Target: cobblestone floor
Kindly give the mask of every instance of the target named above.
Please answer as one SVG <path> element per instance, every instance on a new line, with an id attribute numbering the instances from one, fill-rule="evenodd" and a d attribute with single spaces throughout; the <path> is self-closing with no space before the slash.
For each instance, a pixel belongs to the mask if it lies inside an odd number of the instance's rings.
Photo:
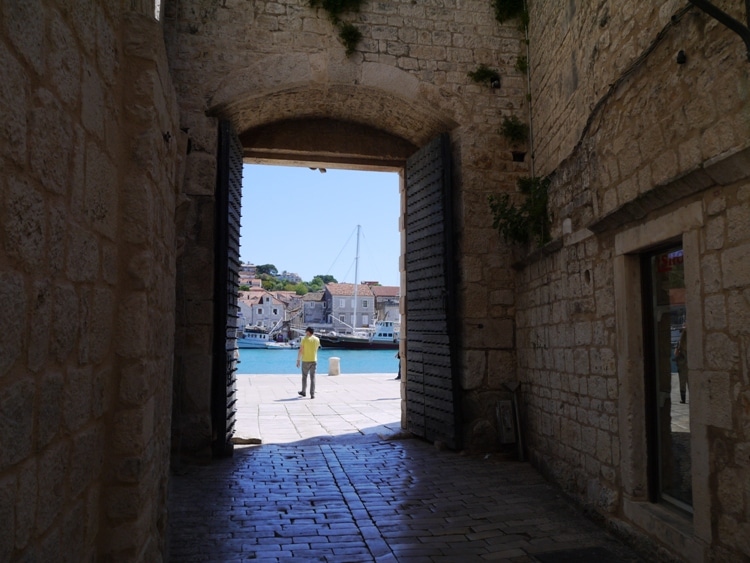
<path id="1" fill-rule="evenodd" d="M 260 561 L 401 562 L 513 561 L 550 563 L 600 561 L 609 563 L 641 561 L 635 554 L 582 515 L 555 488 L 546 483 L 529 464 L 506 460 L 496 455 L 466 455 L 434 447 L 420 440 L 356 430 L 337 434 L 322 433 L 294 442 L 272 443 L 269 429 L 263 445 L 237 448 L 234 457 L 216 461 L 206 466 L 184 466 L 171 477 L 170 506 L 170 560 L 176 563 Z M 385 377 L 366 384 L 392 389 L 395 384 Z M 295 401 L 296 408 L 310 408 L 314 400 Z M 351 411 L 329 404 L 323 411 Z M 289 423 L 278 425 L 288 438 Z M 262 411 L 261 404 L 245 407 Z M 366 415 L 353 417 L 365 424 Z M 352 410 L 368 409 L 366 402 Z M 321 385 L 319 396 L 323 399 L 325 386 Z"/>

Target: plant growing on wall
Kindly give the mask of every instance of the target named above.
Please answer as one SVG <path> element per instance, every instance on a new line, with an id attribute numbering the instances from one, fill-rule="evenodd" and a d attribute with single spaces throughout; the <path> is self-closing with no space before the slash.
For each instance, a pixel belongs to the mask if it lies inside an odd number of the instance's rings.
<path id="1" fill-rule="evenodd" d="M 500 76 L 497 70 L 492 69 L 485 64 L 482 64 L 474 71 L 467 72 L 467 76 L 477 83 L 485 83 L 494 88 L 500 87 Z"/>
<path id="2" fill-rule="evenodd" d="M 528 70 L 528 59 L 525 55 L 521 55 L 517 57 L 515 65 L 515 69 L 519 72 L 523 74 L 527 74 Z"/>
<path id="3" fill-rule="evenodd" d="M 517 184 L 520 192 L 525 195 L 523 202 L 517 206 L 511 203 L 509 194 L 489 195 L 488 200 L 493 220 L 492 227 L 496 229 L 506 242 L 525 244 L 532 242 L 541 247 L 551 240 L 550 227 L 550 221 L 548 211 L 548 191 L 550 183 L 548 178 L 523 177 L 518 179 Z"/>
<path id="4" fill-rule="evenodd" d="M 363 0 L 309 0 L 310 6 L 314 8 L 321 7 L 327 12 L 332 22 L 337 28 L 339 32 L 339 36 L 346 48 L 346 54 L 348 55 L 354 52 L 358 43 L 362 40 L 362 35 L 358 28 L 350 23 L 343 22 L 340 17 L 346 12 L 358 12 Z"/>
<path id="5" fill-rule="evenodd" d="M 356 47 L 362 38 L 362 34 L 357 27 L 350 23 L 341 23 L 339 26 L 339 35 L 346 48 L 346 54 L 349 55 L 353 53 L 356 49 Z"/>
<path id="6" fill-rule="evenodd" d="M 529 132 L 528 125 L 522 122 L 514 115 L 509 117 L 505 117 L 501 125 L 501 135 L 508 140 L 511 145 L 516 146 L 523 144 L 527 141 Z"/>

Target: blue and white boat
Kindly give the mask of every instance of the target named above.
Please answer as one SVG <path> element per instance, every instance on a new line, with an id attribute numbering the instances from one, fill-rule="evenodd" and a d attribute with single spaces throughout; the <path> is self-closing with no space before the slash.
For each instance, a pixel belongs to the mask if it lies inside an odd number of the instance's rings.
<path id="1" fill-rule="evenodd" d="M 241 349 L 258 348 L 266 348 L 267 343 L 274 342 L 270 332 L 266 328 L 257 326 L 246 326 L 244 329 L 237 332 L 237 347 Z"/>

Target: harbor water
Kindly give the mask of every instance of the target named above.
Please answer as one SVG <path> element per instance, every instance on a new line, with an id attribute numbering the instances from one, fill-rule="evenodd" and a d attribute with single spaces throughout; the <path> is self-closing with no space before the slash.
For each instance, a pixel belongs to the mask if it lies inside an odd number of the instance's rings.
<path id="1" fill-rule="evenodd" d="M 340 357 L 340 370 L 342 375 L 365 373 L 390 373 L 397 374 L 399 361 L 394 350 L 355 350 L 333 349 L 319 349 L 318 354 L 318 363 L 317 374 L 328 374 L 329 357 Z M 239 374 L 295 374 L 300 371 L 296 366 L 298 350 L 293 349 L 270 350 L 266 349 L 240 349 L 240 364 L 237 369 Z"/>

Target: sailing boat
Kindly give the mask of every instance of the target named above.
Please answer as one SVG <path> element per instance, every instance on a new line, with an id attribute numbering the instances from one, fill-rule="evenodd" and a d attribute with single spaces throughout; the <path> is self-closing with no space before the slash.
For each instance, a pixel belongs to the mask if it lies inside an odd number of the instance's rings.
<path id="1" fill-rule="evenodd" d="M 386 321 L 376 321 L 374 329 L 370 329 L 369 334 L 356 333 L 349 335 L 345 335 L 332 332 L 320 334 L 319 339 L 323 348 L 370 350 L 386 349 L 397 350 L 399 347 L 399 333 L 396 322 L 384 320 Z"/>
<path id="2" fill-rule="evenodd" d="M 374 328 L 369 328 L 365 331 L 357 330 L 355 325 L 352 329 L 352 334 L 345 335 L 334 332 L 319 334 L 322 348 L 358 349 L 364 350 L 371 349 L 390 349 L 397 350 L 399 346 L 399 336 L 398 323 L 387 320 L 375 321 Z M 354 303 L 354 323 L 356 326 L 359 281 L 358 276 L 359 252 L 359 243 L 361 226 L 357 224 L 357 238 L 355 264 Z"/>

